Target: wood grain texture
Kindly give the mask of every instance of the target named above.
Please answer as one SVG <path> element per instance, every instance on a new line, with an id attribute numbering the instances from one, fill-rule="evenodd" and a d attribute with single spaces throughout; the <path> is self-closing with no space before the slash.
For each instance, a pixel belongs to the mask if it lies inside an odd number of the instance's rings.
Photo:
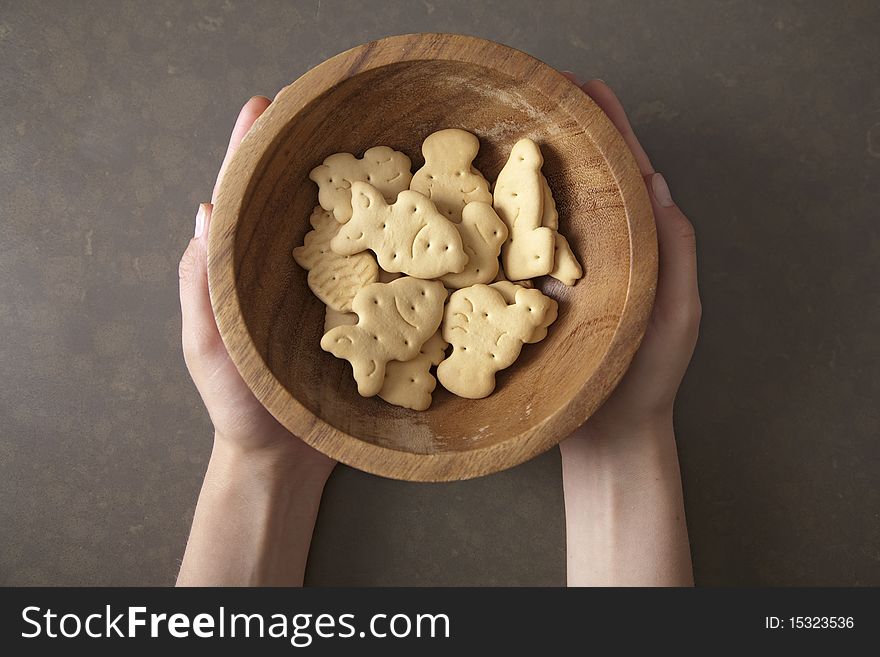
<path id="1" fill-rule="evenodd" d="M 519 51 L 489 41 L 457 35 L 419 34 L 391 37 L 360 46 L 329 59 L 283 90 L 242 142 L 223 179 L 210 227 L 208 268 L 212 304 L 224 343 L 246 382 L 269 411 L 293 433 L 335 459 L 371 473 L 404 480 L 437 481 L 466 479 L 514 466 L 552 447 L 588 418 L 618 384 L 639 344 L 653 303 L 657 271 L 657 243 L 650 202 L 635 161 L 614 126 L 585 94 L 554 69 Z M 541 289 L 559 301 L 559 318 L 543 342 L 526 346 L 515 365 L 499 374 L 496 393 L 483 400 L 465 400 L 438 388 L 430 410 L 418 413 L 359 396 L 348 364 L 319 349 L 325 310 L 306 285 L 306 273 L 294 264 L 290 249 L 302 242 L 318 192 L 307 176 L 311 168 L 336 151 L 360 154 L 373 145 L 388 145 L 412 157 L 414 169 L 422 165 L 420 142 L 433 131 L 452 127 L 465 129 L 479 136 L 482 147 L 474 165 L 493 181 L 516 140 L 528 136 L 539 144 L 545 157 L 544 171 L 556 196 L 560 227 L 585 267 L 585 277 L 571 289 L 547 277 L 539 280 Z"/>

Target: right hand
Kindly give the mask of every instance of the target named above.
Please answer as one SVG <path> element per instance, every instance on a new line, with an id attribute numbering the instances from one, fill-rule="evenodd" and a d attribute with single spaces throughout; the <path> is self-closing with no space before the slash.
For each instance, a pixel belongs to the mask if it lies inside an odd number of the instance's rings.
<path id="1" fill-rule="evenodd" d="M 580 86 L 607 115 L 621 134 L 635 157 L 646 185 L 655 216 L 659 253 L 658 281 L 654 306 L 642 342 L 628 370 L 608 400 L 573 436 L 582 435 L 584 428 L 600 428 L 602 434 L 621 428 L 637 431 L 661 423 L 671 425 L 674 399 L 695 348 L 702 311 L 697 282 L 696 244 L 694 228 L 672 199 L 663 176 L 655 171 L 647 155 L 636 138 L 622 106 L 612 90 L 601 80 L 593 80 Z M 566 74 L 573 82 L 577 83 L 573 76 Z"/>

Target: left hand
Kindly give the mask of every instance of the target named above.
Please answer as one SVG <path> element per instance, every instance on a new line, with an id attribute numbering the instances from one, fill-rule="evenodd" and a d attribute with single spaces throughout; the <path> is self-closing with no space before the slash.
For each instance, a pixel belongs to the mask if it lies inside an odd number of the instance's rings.
<path id="1" fill-rule="evenodd" d="M 268 98 L 258 96 L 249 100 L 242 109 L 235 124 L 227 151 L 215 185 L 211 204 L 201 204 L 196 220 L 195 234 L 183 255 L 179 267 L 180 297 L 183 324 L 182 335 L 183 351 L 188 370 L 204 402 L 215 428 L 217 445 L 247 455 L 258 455 L 295 463 L 317 473 L 329 475 L 336 462 L 315 450 L 285 429 L 256 398 L 242 378 L 227 351 L 217 328 L 209 295 L 207 273 L 207 246 L 212 207 L 223 175 L 234 152 L 252 125 L 271 102 Z"/>

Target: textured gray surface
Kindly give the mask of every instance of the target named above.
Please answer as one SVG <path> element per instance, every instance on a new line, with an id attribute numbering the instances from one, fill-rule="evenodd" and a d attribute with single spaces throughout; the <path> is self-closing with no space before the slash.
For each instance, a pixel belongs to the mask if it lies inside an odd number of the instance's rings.
<path id="1" fill-rule="evenodd" d="M 206 200 L 237 109 L 251 94 L 271 94 L 336 51 L 391 33 L 444 30 L 485 36 L 519 47 L 562 69 L 603 78 L 618 90 L 649 153 L 698 228 L 704 318 L 700 346 L 679 398 L 677 426 L 698 584 L 880 584 L 880 458 L 878 413 L 880 201 L 880 15 L 877 3 L 619 2 L 432 2 L 388 1 L 367 12 L 360 2 L 135 2 L 55 3 L 0 2 L 0 332 L 0 584 L 166 584 L 173 581 L 209 450 L 210 426 L 180 359 L 175 264 L 190 234 L 197 201 Z M 557 451 L 514 470 L 461 485 L 420 485 L 389 482 L 340 467 L 328 486 L 307 579 L 312 584 L 559 584 L 564 582 L 564 531 Z"/>

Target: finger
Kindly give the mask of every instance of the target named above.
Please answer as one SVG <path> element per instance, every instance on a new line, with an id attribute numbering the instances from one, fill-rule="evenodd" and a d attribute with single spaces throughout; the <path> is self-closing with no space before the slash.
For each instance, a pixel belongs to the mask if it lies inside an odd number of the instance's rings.
<path id="1" fill-rule="evenodd" d="M 638 140 L 633 130 L 621 103 L 609 86 L 601 80 L 592 80 L 581 86 L 582 90 L 589 95 L 611 120 L 623 137 L 634 156 L 643 176 L 653 173 L 654 169 L 647 155 Z"/>
<path id="2" fill-rule="evenodd" d="M 697 279 L 696 241 L 694 228 L 672 199 L 667 183 L 661 174 L 656 173 L 645 176 L 645 182 L 651 198 L 656 223 L 658 243 L 658 275 L 657 300 L 665 312 L 679 319 L 686 325 L 698 324 L 701 311 Z"/>
<path id="3" fill-rule="evenodd" d="M 191 370 L 201 359 L 222 349 L 222 342 L 214 317 L 209 294 L 207 272 L 207 238 L 212 209 L 212 204 L 201 204 L 196 219 L 196 233 L 182 256 L 179 266 L 179 288 L 182 319 L 182 340 L 185 359 Z"/>
<path id="4" fill-rule="evenodd" d="M 231 158 L 238 146 L 253 124 L 272 102 L 264 96 L 254 96 L 242 108 L 235 123 L 225 155 L 218 174 L 212 194 L 212 205 L 216 200 L 216 196 L 223 176 Z"/>
<path id="5" fill-rule="evenodd" d="M 583 84 L 577 76 L 573 72 L 566 70 L 560 71 L 562 75 L 569 79 L 574 84 L 579 87 Z"/>

